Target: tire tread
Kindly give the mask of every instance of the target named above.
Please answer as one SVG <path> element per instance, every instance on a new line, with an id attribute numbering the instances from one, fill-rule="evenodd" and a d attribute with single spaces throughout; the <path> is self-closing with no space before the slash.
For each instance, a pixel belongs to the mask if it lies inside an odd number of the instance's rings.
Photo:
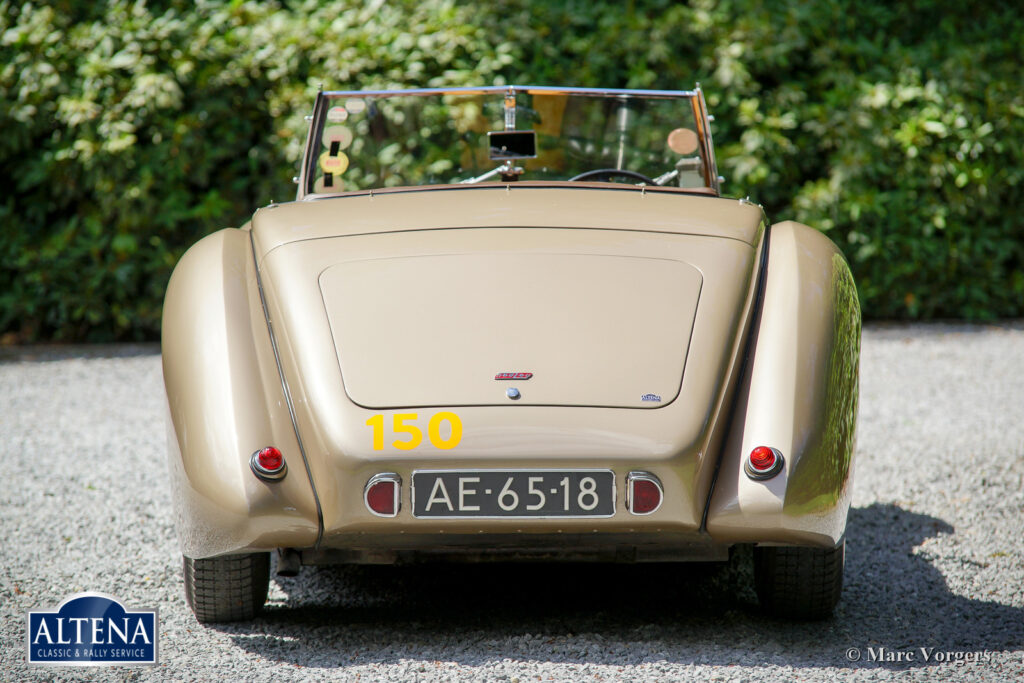
<path id="1" fill-rule="evenodd" d="M 832 549 L 774 546 L 754 547 L 755 587 L 763 610 L 770 615 L 783 618 L 802 620 L 820 620 L 830 616 L 841 597 L 845 551 L 845 542 Z"/>
<path id="2" fill-rule="evenodd" d="M 200 623 L 228 622 L 251 619 L 262 610 L 269 588 L 269 553 L 255 553 L 251 554 L 199 559 L 183 558 L 183 571 L 186 601 Z"/>

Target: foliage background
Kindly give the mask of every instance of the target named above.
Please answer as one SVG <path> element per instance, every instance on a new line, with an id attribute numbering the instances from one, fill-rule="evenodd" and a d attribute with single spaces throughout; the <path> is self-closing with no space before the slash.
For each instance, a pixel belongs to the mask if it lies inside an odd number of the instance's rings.
<path id="1" fill-rule="evenodd" d="M 0 2 L 0 341 L 157 339 L 163 290 L 173 265 L 187 246 L 214 229 L 242 223 L 259 204 L 290 198 L 308 111 L 317 88 L 407 87 L 520 82 L 585 86 L 687 88 L 700 81 L 716 119 L 715 134 L 726 193 L 759 200 L 774 220 L 793 218 L 822 229 L 844 250 L 852 266 L 866 317 L 989 319 L 1024 315 L 1024 97 L 1019 83 L 1024 41 L 1024 18 L 1016 2 L 830 0 L 786 5 L 758 0 L 562 0 L 498 0 L 477 4 L 440 0 L 243 2 L 239 0 L 20 3 Z"/>

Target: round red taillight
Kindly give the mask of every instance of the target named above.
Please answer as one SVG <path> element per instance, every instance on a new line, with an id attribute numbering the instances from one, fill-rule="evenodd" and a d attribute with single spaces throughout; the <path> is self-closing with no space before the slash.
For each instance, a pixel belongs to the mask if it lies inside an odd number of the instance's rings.
<path id="1" fill-rule="evenodd" d="M 287 467 L 284 458 L 280 450 L 273 446 L 263 448 L 253 453 L 250 459 L 250 466 L 254 474 L 261 479 L 268 481 L 273 481 L 281 479 L 286 475 Z"/>
<path id="2" fill-rule="evenodd" d="M 760 446 L 752 450 L 750 457 L 750 462 L 753 468 L 760 471 L 767 470 L 774 466 L 776 459 L 774 452 L 770 447 Z"/>
<path id="3" fill-rule="evenodd" d="M 392 517 L 396 516 L 400 508 L 400 477 L 393 473 L 383 473 L 372 476 L 364 488 L 364 501 L 368 509 L 377 516 Z"/>
<path id="4" fill-rule="evenodd" d="M 751 479 L 766 479 L 774 476 L 782 470 L 784 460 L 782 454 L 775 448 L 764 446 L 758 446 L 751 451 L 744 465 L 745 472 Z"/>
<path id="5" fill-rule="evenodd" d="M 647 472 L 630 472 L 627 476 L 627 507 L 631 513 L 639 515 L 651 514 L 659 508 L 663 499 L 663 490 L 657 476 Z"/>
<path id="6" fill-rule="evenodd" d="M 272 447 L 268 447 L 259 451 L 257 455 L 257 459 L 260 465 L 266 470 L 271 471 L 275 471 L 279 469 L 283 462 L 283 457 L 281 453 L 277 448 Z"/>

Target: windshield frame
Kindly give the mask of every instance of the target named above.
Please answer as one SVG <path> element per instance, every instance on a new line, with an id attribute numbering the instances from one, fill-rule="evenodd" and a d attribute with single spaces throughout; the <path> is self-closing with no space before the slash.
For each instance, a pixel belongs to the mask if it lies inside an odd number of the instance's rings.
<path id="1" fill-rule="evenodd" d="M 701 163 L 705 188 L 677 188 L 662 186 L 645 186 L 651 188 L 685 192 L 689 190 L 710 191 L 717 196 L 720 192 L 720 180 L 715 159 L 709 116 L 704 96 L 699 84 L 692 90 L 658 90 L 591 88 L 520 85 L 497 86 L 379 90 L 319 90 L 315 102 L 305 145 L 298 178 L 297 200 L 341 194 L 372 192 L 379 189 L 367 189 L 327 194 L 315 193 L 313 186 L 319 147 L 318 142 L 327 123 L 327 113 L 331 100 L 338 98 L 376 98 L 459 95 L 489 95 L 514 98 L 517 94 L 538 95 L 564 95 L 600 97 L 626 96 L 648 99 L 664 99 L 687 100 L 696 123 Z M 562 184 L 571 181 L 561 180 L 547 180 L 545 184 Z M 405 187 L 441 187 L 446 185 L 417 185 Z M 400 188 L 378 188 L 383 190 Z"/>

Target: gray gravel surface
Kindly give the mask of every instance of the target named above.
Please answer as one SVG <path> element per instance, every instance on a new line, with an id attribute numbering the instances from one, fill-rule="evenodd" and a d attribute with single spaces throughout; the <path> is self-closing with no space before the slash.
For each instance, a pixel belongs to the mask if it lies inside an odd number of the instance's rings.
<path id="1" fill-rule="evenodd" d="M 817 624 L 788 624 L 758 615 L 746 552 L 719 570 L 666 566 L 500 566 L 307 568 L 295 579 L 274 579 L 267 614 L 252 623 L 211 627 L 198 625 L 185 604 L 166 476 L 164 413 L 159 353 L 153 346 L 0 349 L 0 608 L 0 679 L 351 680 L 747 680 L 1021 680 L 1024 670 L 1024 324 L 990 326 L 930 325 L 869 327 L 864 334 L 860 427 L 843 599 L 833 620 Z M 87 590 L 114 594 L 131 607 L 160 608 L 160 664 L 154 668 L 28 668 L 25 663 L 25 612 L 55 606 L 69 594 Z M 871 661 L 884 654 L 913 661 Z"/>

